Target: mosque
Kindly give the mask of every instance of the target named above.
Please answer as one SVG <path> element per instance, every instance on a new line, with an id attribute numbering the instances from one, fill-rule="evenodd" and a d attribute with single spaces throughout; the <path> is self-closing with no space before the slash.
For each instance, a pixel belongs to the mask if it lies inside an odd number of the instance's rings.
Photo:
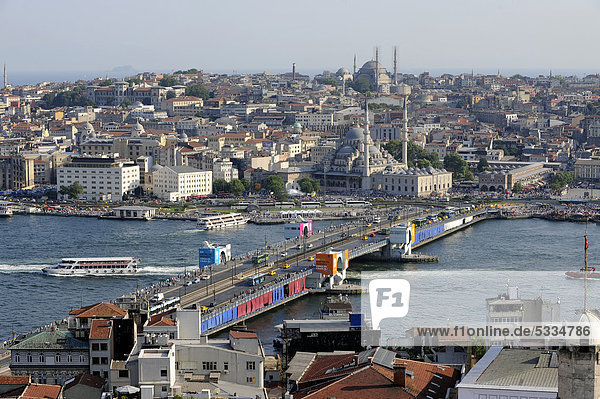
<path id="1" fill-rule="evenodd" d="M 342 192 L 346 193 L 355 192 L 383 192 L 390 195 L 425 197 L 434 194 L 445 195 L 452 186 L 452 173 L 445 170 L 431 167 L 425 168 L 410 168 L 405 164 L 399 162 L 381 146 L 379 142 L 375 143 L 370 136 L 368 122 L 364 128 L 356 126 L 349 129 L 344 138 L 339 142 L 336 150 L 325 155 L 321 163 L 315 166 L 314 176 L 320 180 L 321 188 L 329 192 Z M 365 121 L 369 120 L 367 111 Z"/>

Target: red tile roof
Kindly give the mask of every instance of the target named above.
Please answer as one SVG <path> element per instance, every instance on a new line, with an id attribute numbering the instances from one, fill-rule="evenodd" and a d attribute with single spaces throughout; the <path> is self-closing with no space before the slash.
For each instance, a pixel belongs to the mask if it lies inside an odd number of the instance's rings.
<path id="1" fill-rule="evenodd" d="M 335 397 L 347 399 L 360 398 L 393 398 L 406 399 L 432 397 L 444 397 L 448 388 L 454 387 L 460 376 L 459 371 L 451 367 L 409 360 L 396 359 L 395 364 L 406 367 L 405 386 L 394 385 L 394 371 L 390 369 L 375 364 L 365 367 L 314 392 L 305 396 L 306 399 Z"/>
<path id="2" fill-rule="evenodd" d="M 25 385 L 29 383 L 29 376 L 0 376 L 0 385 L 10 385 L 25 384 Z"/>
<path id="3" fill-rule="evenodd" d="M 31 384 L 26 388 L 21 397 L 21 399 L 56 399 L 60 396 L 62 387 L 57 385 L 35 384 Z"/>
<path id="4" fill-rule="evenodd" d="M 128 312 L 115 305 L 110 303 L 102 302 L 96 304 L 87 306 L 79 309 L 75 309 L 68 313 L 71 315 L 74 315 L 78 318 L 122 318 L 126 316 Z"/>
<path id="5" fill-rule="evenodd" d="M 164 316 L 166 314 L 163 314 L 165 313 L 154 316 L 152 316 L 149 321 L 147 326 L 150 327 L 173 326 L 174 326 L 176 322 L 172 319 Z"/>
<path id="6" fill-rule="evenodd" d="M 110 338 L 111 330 L 111 323 L 109 320 L 97 319 L 93 319 L 91 325 L 89 339 L 106 339 Z"/>
<path id="7" fill-rule="evenodd" d="M 328 379 L 335 375 L 332 371 L 355 364 L 354 354 L 344 354 L 342 355 L 330 355 L 324 356 L 318 355 L 313 361 L 298 382 L 301 383 L 318 380 L 326 378 Z"/>

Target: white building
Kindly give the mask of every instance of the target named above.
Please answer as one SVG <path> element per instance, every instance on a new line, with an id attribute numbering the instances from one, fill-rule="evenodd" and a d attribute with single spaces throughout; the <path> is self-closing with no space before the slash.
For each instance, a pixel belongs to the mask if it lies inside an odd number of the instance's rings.
<path id="1" fill-rule="evenodd" d="M 213 180 L 222 179 L 229 182 L 233 179 L 238 179 L 238 170 L 234 167 L 232 162 L 228 159 L 215 159 L 214 161 L 212 170 L 213 174 L 212 176 Z"/>
<path id="2" fill-rule="evenodd" d="M 524 398 L 549 399 L 557 399 L 558 389 L 558 357 L 557 352 L 540 349 L 510 349 L 499 346 L 492 346 L 463 379 L 457 386 L 458 390 L 458 399 Z"/>
<path id="3" fill-rule="evenodd" d="M 59 188 L 62 186 L 69 186 L 75 182 L 79 182 L 83 188 L 83 193 L 79 198 L 88 201 L 121 201 L 124 193 L 132 193 L 139 185 L 140 181 L 139 166 L 135 163 L 125 159 L 109 158 L 93 158 L 80 157 L 72 159 L 70 163 L 65 164 L 57 168 L 57 184 Z"/>
<path id="4" fill-rule="evenodd" d="M 297 113 L 295 116 L 294 121 L 301 124 L 304 127 L 316 129 L 321 129 L 329 127 L 336 125 L 334 121 L 334 115 L 331 113 L 306 113 Z"/>
<path id="5" fill-rule="evenodd" d="M 204 195 L 208 195 L 212 193 L 212 171 L 203 171 L 187 166 L 171 166 L 159 167 L 158 165 L 152 175 L 151 189 L 154 194 L 163 200 L 174 201 L 182 200 L 192 196 Z"/>
<path id="6" fill-rule="evenodd" d="M 155 348 L 141 349 L 138 358 L 139 385 L 142 391 L 142 397 L 145 397 L 144 392 L 151 391 L 152 393 L 151 398 L 171 397 L 174 396 L 176 372 L 174 350 L 174 346 L 164 348 Z"/>

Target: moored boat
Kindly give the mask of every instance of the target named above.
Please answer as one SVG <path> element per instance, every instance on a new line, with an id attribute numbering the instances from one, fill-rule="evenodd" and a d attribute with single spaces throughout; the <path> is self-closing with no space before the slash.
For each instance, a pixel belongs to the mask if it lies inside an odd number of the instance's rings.
<path id="1" fill-rule="evenodd" d="M 42 269 L 42 272 L 49 275 L 70 276 L 88 276 L 92 275 L 99 276 L 106 276 L 120 274 L 135 274 L 138 270 L 137 266 L 140 260 L 130 257 L 91 257 L 89 258 L 65 258 L 55 266 Z"/>
<path id="2" fill-rule="evenodd" d="M 13 208 L 11 203 L 10 202 L 0 201 L 0 217 L 11 217 L 13 214 Z"/>

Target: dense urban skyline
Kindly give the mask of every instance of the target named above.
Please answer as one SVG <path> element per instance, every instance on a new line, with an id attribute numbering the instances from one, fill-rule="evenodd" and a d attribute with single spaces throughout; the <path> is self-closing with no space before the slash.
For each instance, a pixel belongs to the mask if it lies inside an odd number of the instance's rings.
<path id="1" fill-rule="evenodd" d="M 556 73 L 573 74 L 595 73 L 600 56 L 589 50 L 585 37 L 592 37 L 594 23 L 600 15 L 599 6 L 591 1 L 576 1 L 561 9 L 559 1 L 539 2 L 535 1 L 483 2 L 460 0 L 451 2 L 435 1 L 423 4 L 383 1 L 369 5 L 372 11 L 369 17 L 365 16 L 363 3 L 356 1 L 310 2 L 282 4 L 271 0 L 257 3 L 235 1 L 224 4 L 176 3 L 167 14 L 159 2 L 104 2 L 102 9 L 94 9 L 88 4 L 71 1 L 25 3 L 0 1 L 0 14 L 13 17 L 3 19 L 7 40 L 3 41 L 1 62 L 7 62 L 12 76 L 17 77 L 42 71 L 50 76 L 59 72 L 90 72 L 108 71 L 119 65 L 130 65 L 136 70 L 168 71 L 172 69 L 196 67 L 215 72 L 280 72 L 289 69 L 293 61 L 301 72 L 316 73 L 325 69 L 334 70 L 341 66 L 351 67 L 354 53 L 360 65 L 373 57 L 375 45 L 380 47 L 382 64 L 392 66 L 392 46 L 399 46 L 399 71 L 417 73 L 424 70 L 457 73 L 470 71 L 515 73 L 520 71 L 534 75 L 552 70 Z M 23 20 L 26 16 L 28 34 L 23 34 Z"/>

